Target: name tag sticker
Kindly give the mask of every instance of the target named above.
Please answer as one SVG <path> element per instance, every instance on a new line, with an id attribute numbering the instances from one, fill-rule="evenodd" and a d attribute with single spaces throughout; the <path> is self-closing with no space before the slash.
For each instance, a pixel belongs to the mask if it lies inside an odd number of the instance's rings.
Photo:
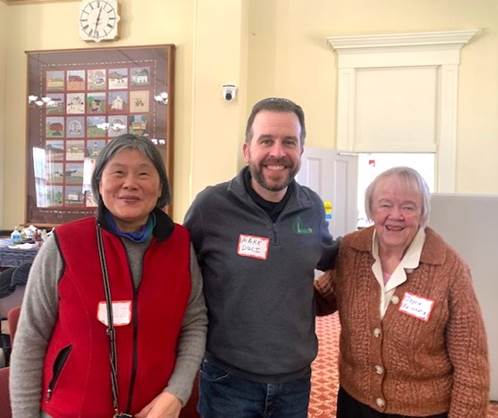
<path id="1" fill-rule="evenodd" d="M 112 301 L 113 326 L 124 326 L 130 324 L 131 320 L 131 301 Z M 107 314 L 107 309 L 105 301 L 101 301 L 98 305 L 97 318 L 100 322 L 107 326 L 108 325 Z"/>
<path id="2" fill-rule="evenodd" d="M 269 244 L 269 238 L 241 234 L 239 237 L 237 252 L 240 256 L 266 260 L 268 256 Z"/>
<path id="3" fill-rule="evenodd" d="M 399 308 L 399 311 L 407 314 L 421 320 L 428 321 L 433 307 L 434 301 L 432 300 L 417 296 L 408 292 L 405 292 L 403 299 Z"/>

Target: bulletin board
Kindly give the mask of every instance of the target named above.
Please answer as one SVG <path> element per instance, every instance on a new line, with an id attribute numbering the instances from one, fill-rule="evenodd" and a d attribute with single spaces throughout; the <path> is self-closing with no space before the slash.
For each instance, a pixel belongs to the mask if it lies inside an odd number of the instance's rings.
<path id="1" fill-rule="evenodd" d="M 56 225 L 95 213 L 96 204 L 90 188 L 90 181 L 96 157 L 105 144 L 121 134 L 130 133 L 147 137 L 156 145 L 163 157 L 171 187 L 173 183 L 173 130 L 174 88 L 174 45 L 40 51 L 28 51 L 27 146 L 27 190 L 26 223 L 41 225 Z"/>

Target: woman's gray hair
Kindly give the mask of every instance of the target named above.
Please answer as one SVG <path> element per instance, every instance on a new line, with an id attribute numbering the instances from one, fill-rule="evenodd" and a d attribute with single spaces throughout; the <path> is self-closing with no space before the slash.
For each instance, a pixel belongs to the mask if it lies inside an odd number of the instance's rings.
<path id="1" fill-rule="evenodd" d="M 409 167 L 400 166 L 398 167 L 394 167 L 379 174 L 370 184 L 367 188 L 365 194 L 365 208 L 366 214 L 369 220 L 372 220 L 373 216 L 372 215 L 373 197 L 377 184 L 382 180 L 389 177 L 395 177 L 401 180 L 408 189 L 414 190 L 420 194 L 422 203 L 421 212 L 421 227 L 425 227 L 429 221 L 430 207 L 430 192 L 426 182 L 422 176 L 414 169 Z"/>
<path id="2" fill-rule="evenodd" d="M 92 191 L 99 208 L 103 207 L 103 202 L 99 192 L 99 187 L 103 171 L 107 163 L 119 152 L 125 149 L 133 149 L 139 151 L 150 160 L 156 169 L 160 178 L 161 190 L 161 194 L 156 204 L 156 208 L 162 208 L 170 202 L 170 189 L 166 171 L 161 154 L 151 140 L 145 137 L 129 134 L 123 134 L 110 141 L 100 152 L 97 158 L 95 168 L 92 175 L 91 182 Z"/>

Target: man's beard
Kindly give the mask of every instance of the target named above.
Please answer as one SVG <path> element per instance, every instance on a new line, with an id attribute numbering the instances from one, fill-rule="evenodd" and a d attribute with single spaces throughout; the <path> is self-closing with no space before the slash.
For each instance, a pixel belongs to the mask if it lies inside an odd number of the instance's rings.
<path id="1" fill-rule="evenodd" d="M 257 164 L 249 161 L 249 169 L 252 177 L 260 186 L 269 191 L 275 192 L 283 190 L 290 184 L 299 170 L 299 163 L 294 166 L 290 160 L 286 158 L 279 158 L 277 159 L 269 158 Z M 263 172 L 263 165 L 284 165 L 288 170 L 288 174 L 284 177 L 282 181 L 275 183 L 269 184 L 265 179 Z"/>

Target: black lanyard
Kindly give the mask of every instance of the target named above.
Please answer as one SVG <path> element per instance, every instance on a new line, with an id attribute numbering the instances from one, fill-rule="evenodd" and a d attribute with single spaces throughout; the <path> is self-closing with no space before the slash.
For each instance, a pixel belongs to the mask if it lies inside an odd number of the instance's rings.
<path id="1" fill-rule="evenodd" d="M 117 362 L 117 355 L 115 333 L 113 322 L 112 301 L 111 292 L 105 255 L 101 227 L 97 224 L 96 229 L 98 250 L 103 279 L 104 291 L 106 300 L 107 322 L 107 328 L 106 332 L 109 339 L 110 357 L 109 355 L 110 362 L 111 380 L 114 415 L 115 418 L 122 418 L 133 417 L 129 414 L 119 412 L 118 387 Z"/>

